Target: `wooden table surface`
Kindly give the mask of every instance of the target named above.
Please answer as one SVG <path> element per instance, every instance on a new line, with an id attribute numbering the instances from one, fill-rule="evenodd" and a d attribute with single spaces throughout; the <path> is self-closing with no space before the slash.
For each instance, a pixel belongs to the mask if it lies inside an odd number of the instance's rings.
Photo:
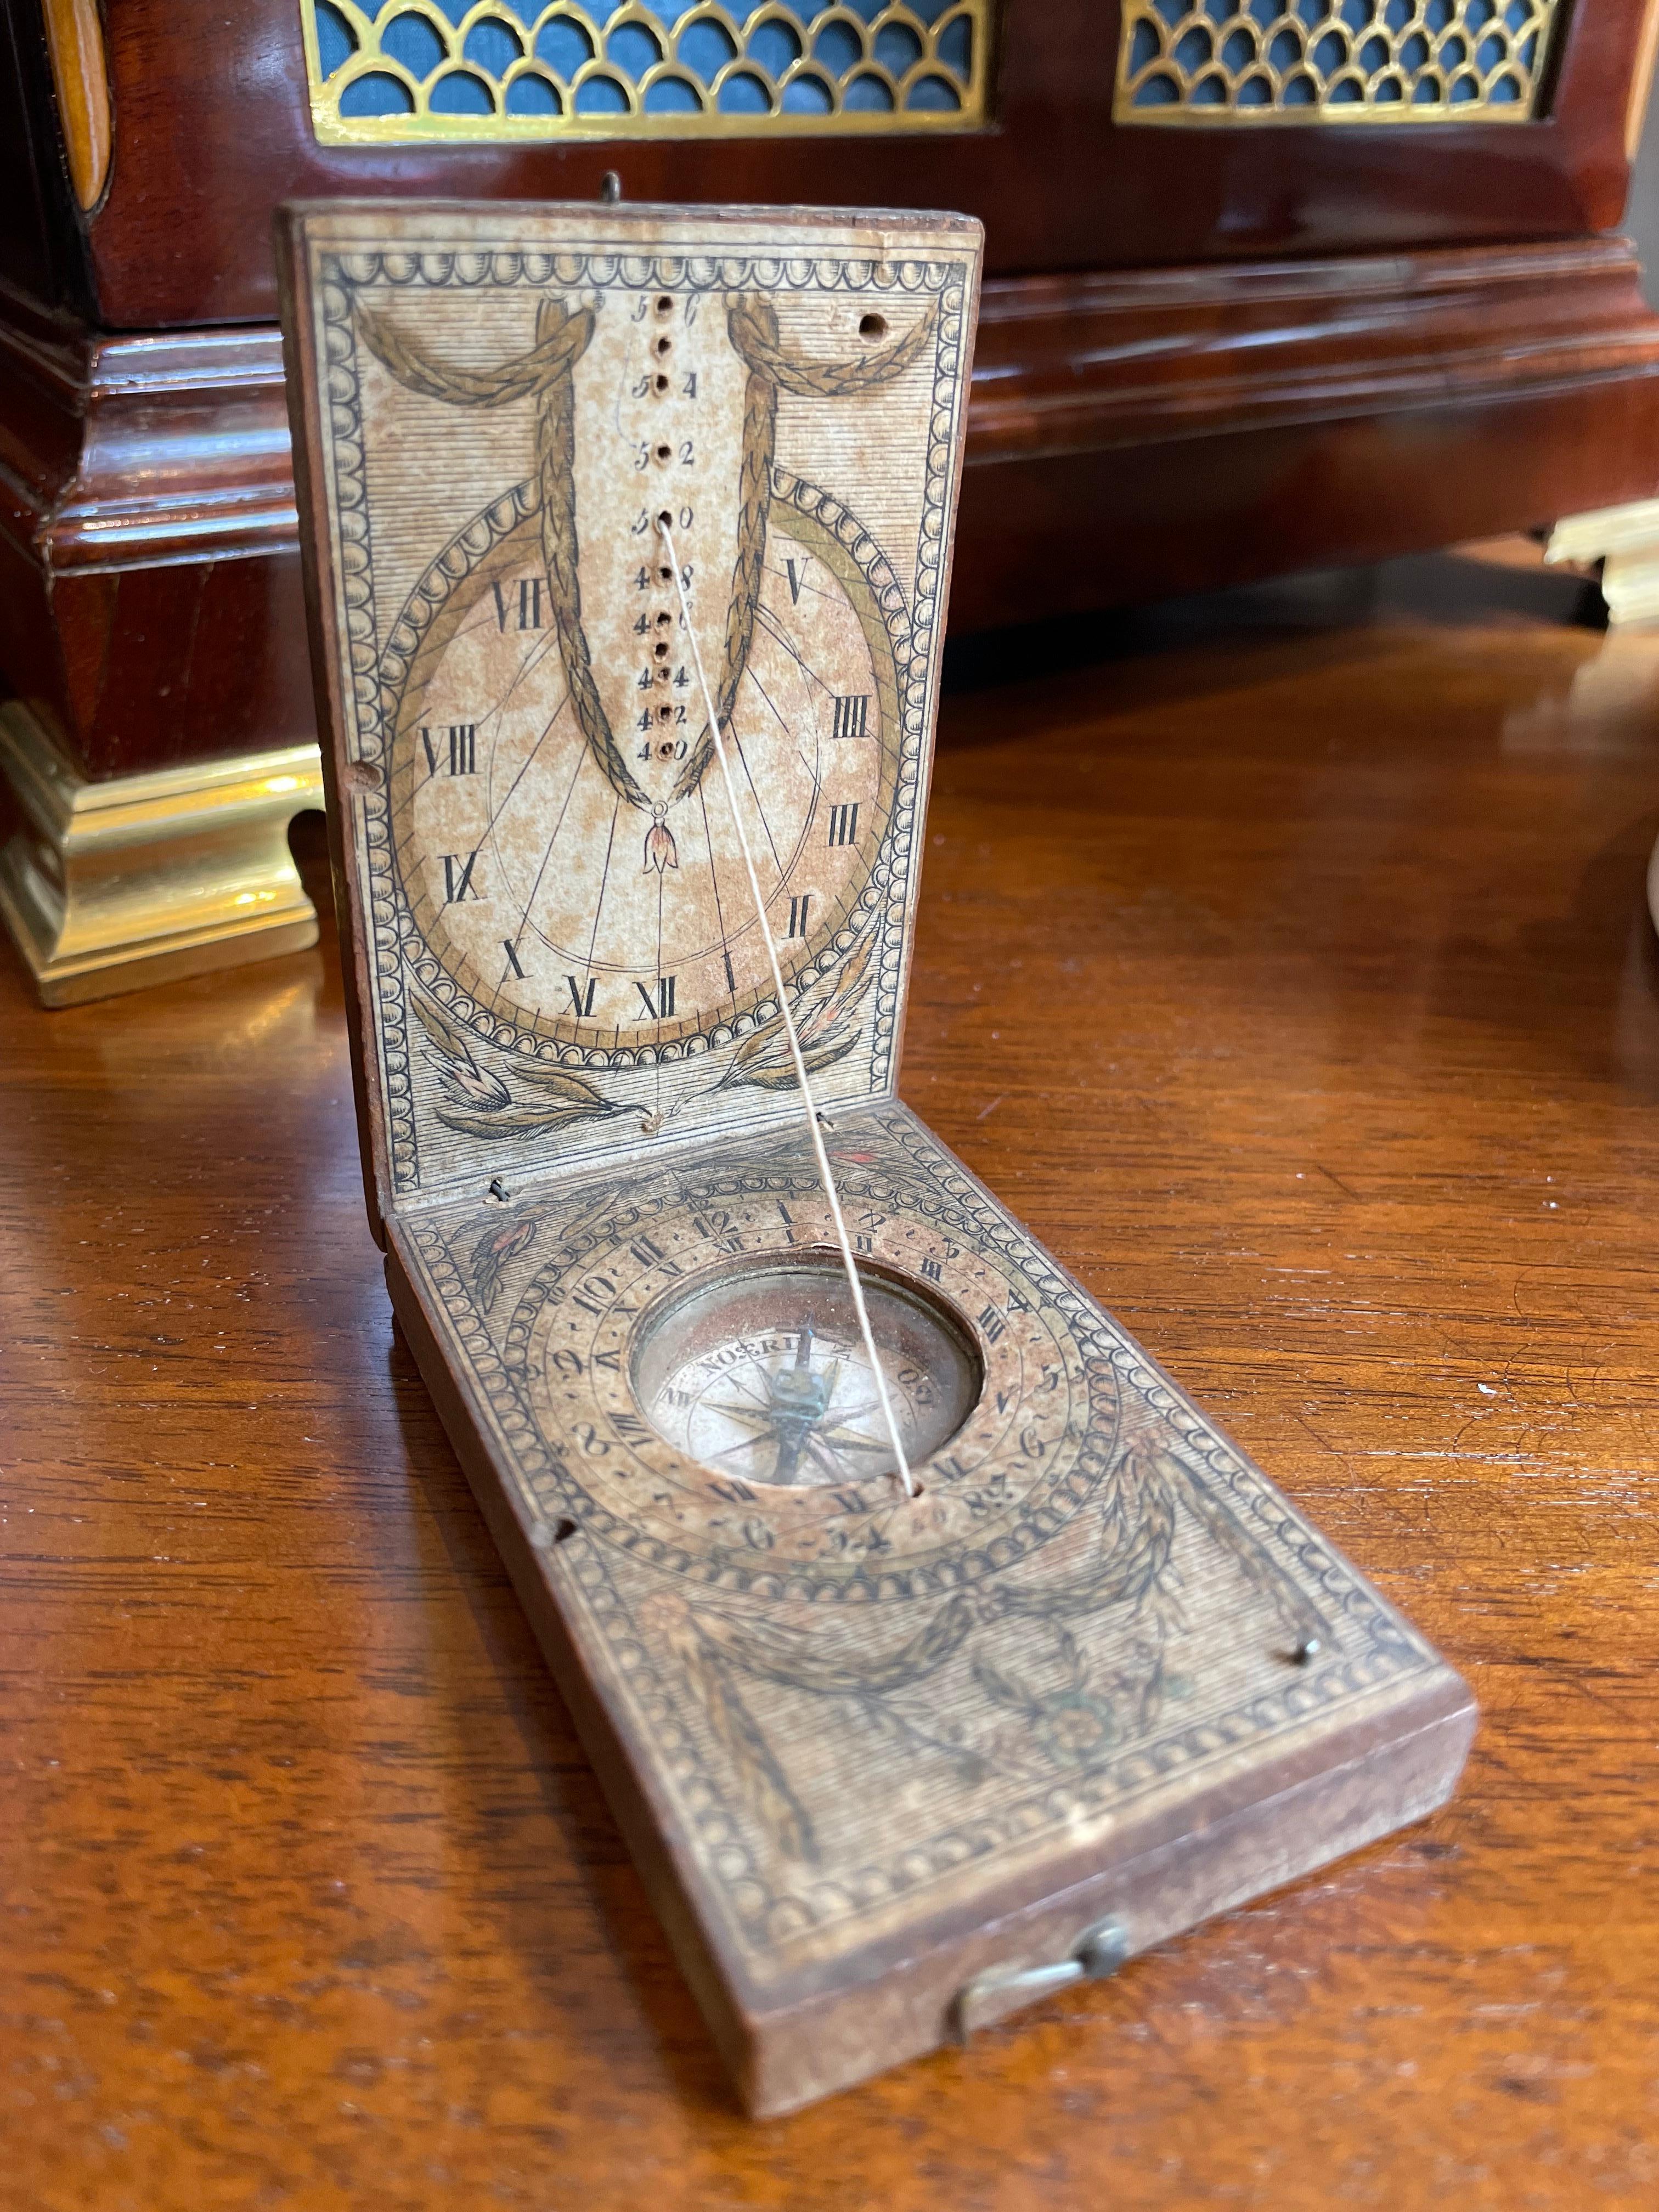
<path id="1" fill-rule="evenodd" d="M 0 955 L 0 1407 L 4 1510 L 0 1714 L 0 2203 L 35 2211 L 343 2206 L 724 2212 L 1022 2208 L 1613 2208 L 1659 2203 L 1659 1427 L 1652 1226 L 1659 1024 L 1641 880 L 1659 817 L 1659 642 L 1572 628 L 1568 580 L 1448 557 L 1114 625 L 1091 662 L 1056 635 L 946 701 L 903 1083 L 907 1097 L 1473 1679 L 1485 1721 L 1459 1799 L 1433 1821 L 977 2039 L 780 2124 L 740 2118 L 388 1310 L 363 1213 L 334 948 L 74 1012 L 41 1013 Z"/>

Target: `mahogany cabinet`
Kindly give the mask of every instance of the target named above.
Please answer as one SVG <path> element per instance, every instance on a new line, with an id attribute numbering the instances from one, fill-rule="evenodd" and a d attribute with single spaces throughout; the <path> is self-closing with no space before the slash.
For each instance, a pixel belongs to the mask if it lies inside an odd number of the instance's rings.
<path id="1" fill-rule="evenodd" d="M 988 224 L 988 272 L 951 615 L 962 630 L 1322 563 L 1367 559 L 1648 495 L 1659 477 L 1659 333 L 1620 222 L 1652 52 L 1651 0 L 0 0 L 0 675 L 74 776 L 97 781 L 307 741 L 311 722 L 270 238 L 278 201 L 339 191 L 539 198 L 599 196 L 610 177 L 628 198 L 892 204 L 965 210 Z"/>

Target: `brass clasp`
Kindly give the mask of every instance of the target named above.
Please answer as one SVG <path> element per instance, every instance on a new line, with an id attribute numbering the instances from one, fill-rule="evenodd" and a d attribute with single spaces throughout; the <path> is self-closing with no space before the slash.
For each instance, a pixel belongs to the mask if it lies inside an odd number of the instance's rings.
<path id="1" fill-rule="evenodd" d="M 973 1978 L 960 1992 L 954 2008 L 959 2039 L 965 2044 L 975 2028 L 1013 2008 L 1008 1999 L 1024 2003 L 1080 1981 L 1109 1978 L 1118 1971 L 1129 1956 L 1128 1936 L 1121 1922 L 1112 1916 L 1094 1923 L 1080 1934 L 1066 1957 L 1052 1963 L 1027 1968 L 1005 1967 L 990 1969 Z"/>

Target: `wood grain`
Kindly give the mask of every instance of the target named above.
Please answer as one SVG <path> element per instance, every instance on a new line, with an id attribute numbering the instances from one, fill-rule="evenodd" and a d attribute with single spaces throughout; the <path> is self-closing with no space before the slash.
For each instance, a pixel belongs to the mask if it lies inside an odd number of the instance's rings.
<path id="1" fill-rule="evenodd" d="M 1655 828 L 1656 647 L 1569 628 L 1566 580 L 1445 562 L 1151 618 L 1081 641 L 1059 631 L 946 702 L 905 1076 L 909 1100 L 1470 1675 L 1486 1716 L 1461 1798 L 1428 1826 L 951 2052 L 770 2128 L 741 2122 L 386 1306 L 362 1203 L 337 973 L 323 951 L 59 1016 L 33 1009 L 14 967 L 0 979 L 11 1171 L 4 1190 L 5 1656 L 3 2202 L 31 2208 L 287 2204 L 765 2207 L 1275 2206 L 1638 2207 L 1653 2198 L 1656 1940 L 1642 1877 L 1659 1761 L 1648 1618 L 1656 1567 L 1650 1205 L 1659 1036 L 1641 877 Z M 1087 1006 L 1064 1084 L 1044 1073 L 1050 1024 Z"/>
<path id="2" fill-rule="evenodd" d="M 984 288 L 951 610 L 956 630 L 1237 582 L 1314 561 L 1377 559 L 1462 535 L 1534 526 L 1651 493 L 1659 467 L 1659 321 L 1644 304 L 1634 249 L 1602 238 L 1410 253 L 1000 278 Z M 313 727 L 278 331 L 259 325 L 111 337 L 8 296 L 0 312 L 0 670 L 95 778 L 302 741 Z"/>
<path id="3" fill-rule="evenodd" d="M 993 128 L 958 135 L 635 141 L 350 148 L 319 146 L 311 121 L 298 7 L 289 0 L 120 0 L 105 23 L 116 144 L 107 190 L 84 236 L 67 197 L 20 212 L 18 245 L 0 241 L 0 260 L 84 268 L 100 325 L 113 330 L 270 318 L 275 306 L 270 214 L 282 200 L 346 193 L 592 202 L 613 170 L 627 200 L 956 208 L 986 221 L 990 274 L 1347 252 L 1582 235 L 1616 225 L 1626 191 L 1626 113 L 1646 0 L 1611 0 L 1571 11 L 1552 74 L 1547 119 L 1533 125 L 1443 123 L 1428 127 L 1146 129 L 1110 119 L 1121 28 L 1117 7 L 1092 0 L 1009 0 L 1001 13 Z M 38 90 L 22 112 L 46 167 L 57 161 L 57 125 L 40 111 Z M 20 49 L 40 41 L 37 0 L 4 0 Z"/>

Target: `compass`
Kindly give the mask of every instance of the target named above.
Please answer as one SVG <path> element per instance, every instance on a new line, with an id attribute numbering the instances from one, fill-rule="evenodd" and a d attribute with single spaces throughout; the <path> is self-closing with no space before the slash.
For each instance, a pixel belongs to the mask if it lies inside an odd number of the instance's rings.
<path id="1" fill-rule="evenodd" d="M 1460 1680 L 896 1096 L 981 245 L 977 224 L 951 216 L 706 208 L 545 208 L 375 201 L 287 210 L 281 252 L 296 462 L 370 1204 L 396 1310 L 740 2092 L 754 2112 L 783 2112 L 1070 1984 L 1430 1809 L 1451 1790 L 1474 1717 Z"/>
<path id="2" fill-rule="evenodd" d="M 998 1249 L 984 1237 L 968 1189 L 940 1188 L 936 1163 L 866 1133 L 857 1147 L 832 1143 L 830 1157 L 854 1237 L 871 1328 L 919 1495 L 903 1492 L 816 1164 L 802 1139 L 769 1147 L 764 1164 L 608 1191 L 588 1225 L 531 1273 L 502 1342 L 540 1438 L 566 1474 L 543 1493 L 547 1510 L 680 1575 L 725 1577 L 738 1589 L 787 1563 L 804 1600 L 886 1603 L 902 1561 L 906 1591 L 964 1585 L 995 1572 L 994 1562 L 1036 1552 L 1089 1503 L 1109 1464 L 1118 1423 L 1120 1382 L 1109 1355 L 1059 1308 L 1035 1247 Z"/>
<path id="3" fill-rule="evenodd" d="M 629 1383 L 646 1419 L 673 1451 L 704 1468 L 767 1486 L 847 1486 L 888 1479 L 897 1471 L 872 1364 L 852 1304 L 839 1252 L 808 1249 L 766 1263 L 744 1260 L 704 1271 L 685 1289 L 666 1294 L 641 1322 L 630 1358 Z M 967 1328 L 942 1302 L 923 1296 L 911 1279 L 866 1267 L 863 1281 L 872 1332 L 895 1402 L 906 1457 L 914 1463 L 930 1458 L 963 1427 L 981 1399 L 984 1370 Z"/>

